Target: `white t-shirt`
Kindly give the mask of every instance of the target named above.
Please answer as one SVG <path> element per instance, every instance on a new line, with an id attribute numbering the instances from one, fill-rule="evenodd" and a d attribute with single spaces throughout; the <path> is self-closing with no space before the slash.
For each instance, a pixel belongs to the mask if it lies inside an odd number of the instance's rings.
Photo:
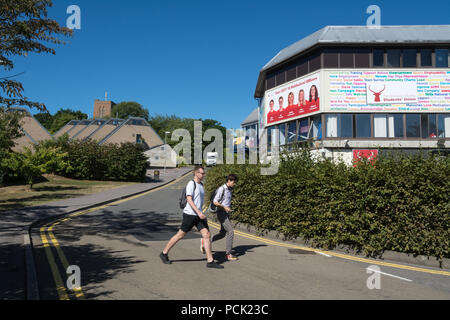
<path id="1" fill-rule="evenodd" d="M 192 196 L 194 204 L 195 204 L 197 208 L 201 211 L 203 210 L 204 197 L 205 191 L 204 193 L 204 188 L 202 183 L 196 183 L 196 182 L 192 180 L 187 184 L 186 191 L 186 196 Z M 194 215 L 197 216 L 197 214 L 192 208 L 188 202 L 185 208 L 184 207 L 183 213 L 190 215 Z M 194 182 L 196 184 L 195 193 L 194 190 Z"/>

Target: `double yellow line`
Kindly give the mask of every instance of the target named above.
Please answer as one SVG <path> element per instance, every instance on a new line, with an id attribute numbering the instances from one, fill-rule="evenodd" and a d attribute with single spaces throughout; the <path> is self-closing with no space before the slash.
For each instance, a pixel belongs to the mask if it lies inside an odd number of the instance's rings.
<path id="1" fill-rule="evenodd" d="M 45 251 L 56 287 L 57 292 L 60 300 L 70 300 L 70 295 L 69 295 L 52 251 L 52 246 L 56 251 L 65 272 L 70 265 L 53 232 L 54 227 L 64 222 L 66 222 L 76 217 L 83 215 L 125 202 L 144 196 L 170 186 L 178 182 L 191 172 L 189 172 L 181 177 L 165 185 L 158 187 L 146 192 L 107 204 L 68 215 L 68 216 L 60 218 L 52 222 L 46 224 L 40 228 L 40 234 L 42 243 L 44 247 Z M 80 300 L 84 300 L 85 298 L 82 288 L 73 288 L 75 297 Z"/>
<path id="2" fill-rule="evenodd" d="M 362 258 L 357 257 L 333 252 L 313 249 L 309 248 L 281 242 L 271 240 L 260 237 L 236 230 L 234 230 L 234 233 L 243 237 L 276 246 L 289 248 L 296 249 L 300 249 L 306 251 L 320 253 L 331 256 L 343 259 L 375 265 L 377 265 L 419 272 L 439 275 L 450 276 L 450 272 L 430 269 L 409 266 L 405 265 L 390 263 Z M 208 224 L 220 231 L 220 225 L 216 223 L 208 221 Z"/>

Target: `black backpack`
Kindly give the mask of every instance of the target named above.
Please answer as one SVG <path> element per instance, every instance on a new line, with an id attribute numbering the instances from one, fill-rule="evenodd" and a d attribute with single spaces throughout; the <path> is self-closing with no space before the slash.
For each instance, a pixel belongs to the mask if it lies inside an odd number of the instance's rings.
<path id="1" fill-rule="evenodd" d="M 181 196 L 179 200 L 179 205 L 181 209 L 184 209 L 186 207 L 187 203 L 186 191 L 187 185 L 186 186 L 183 190 Z M 195 194 L 196 184 L 194 180 L 193 180 L 192 180 L 194 183 L 194 192 Z"/>
<path id="2" fill-rule="evenodd" d="M 216 189 L 212 194 L 210 198 L 210 204 L 208 210 L 213 213 L 217 212 L 217 206 L 214 205 L 213 201 L 218 191 L 222 186 L 221 186 L 217 188 Z M 218 202 L 220 203 L 223 199 L 225 194 L 225 190 L 224 190 L 221 197 L 220 198 Z"/>

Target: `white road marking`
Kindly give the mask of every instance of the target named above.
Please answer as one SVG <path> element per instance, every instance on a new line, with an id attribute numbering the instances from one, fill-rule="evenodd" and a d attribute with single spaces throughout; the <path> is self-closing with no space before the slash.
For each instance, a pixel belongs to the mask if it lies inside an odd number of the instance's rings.
<path id="1" fill-rule="evenodd" d="M 325 256 L 330 258 L 333 257 L 329 255 L 321 252 L 315 251 L 315 253 Z"/>
<path id="2" fill-rule="evenodd" d="M 410 282 L 412 282 L 412 280 L 400 277 L 390 274 L 382 272 L 377 270 L 372 270 L 374 269 L 367 268 L 368 271 L 376 272 L 381 274 L 389 276 L 402 280 Z"/>

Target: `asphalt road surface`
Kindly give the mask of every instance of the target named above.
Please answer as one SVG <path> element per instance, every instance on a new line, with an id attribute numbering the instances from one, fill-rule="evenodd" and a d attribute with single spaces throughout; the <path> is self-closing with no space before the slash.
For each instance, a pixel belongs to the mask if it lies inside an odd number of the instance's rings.
<path id="1" fill-rule="evenodd" d="M 199 251 L 200 235 L 195 229 L 176 245 L 168 255 L 174 264 L 166 265 L 161 262 L 159 254 L 167 242 L 177 231 L 180 225 L 181 213 L 178 204 L 179 195 L 191 176 L 187 176 L 165 187 L 131 199 L 127 199 L 80 214 L 46 222 L 34 229 L 32 235 L 41 299 L 148 299 L 229 300 L 252 299 L 258 300 L 273 299 L 293 300 L 302 299 L 450 299 L 450 273 L 444 270 L 396 263 L 392 266 L 380 265 L 343 258 L 302 250 L 296 250 L 294 244 L 260 237 L 240 232 L 235 233 L 234 248 L 239 256 L 239 261 L 225 261 L 225 238 L 213 243 L 213 256 L 225 269 L 206 269 L 206 257 Z M 70 283 L 76 284 L 76 274 L 66 273 L 67 266 L 79 266 L 81 289 L 70 290 Z M 217 225 L 209 221 L 212 235 L 218 232 Z M 367 267 L 376 271 L 368 273 Z"/>

